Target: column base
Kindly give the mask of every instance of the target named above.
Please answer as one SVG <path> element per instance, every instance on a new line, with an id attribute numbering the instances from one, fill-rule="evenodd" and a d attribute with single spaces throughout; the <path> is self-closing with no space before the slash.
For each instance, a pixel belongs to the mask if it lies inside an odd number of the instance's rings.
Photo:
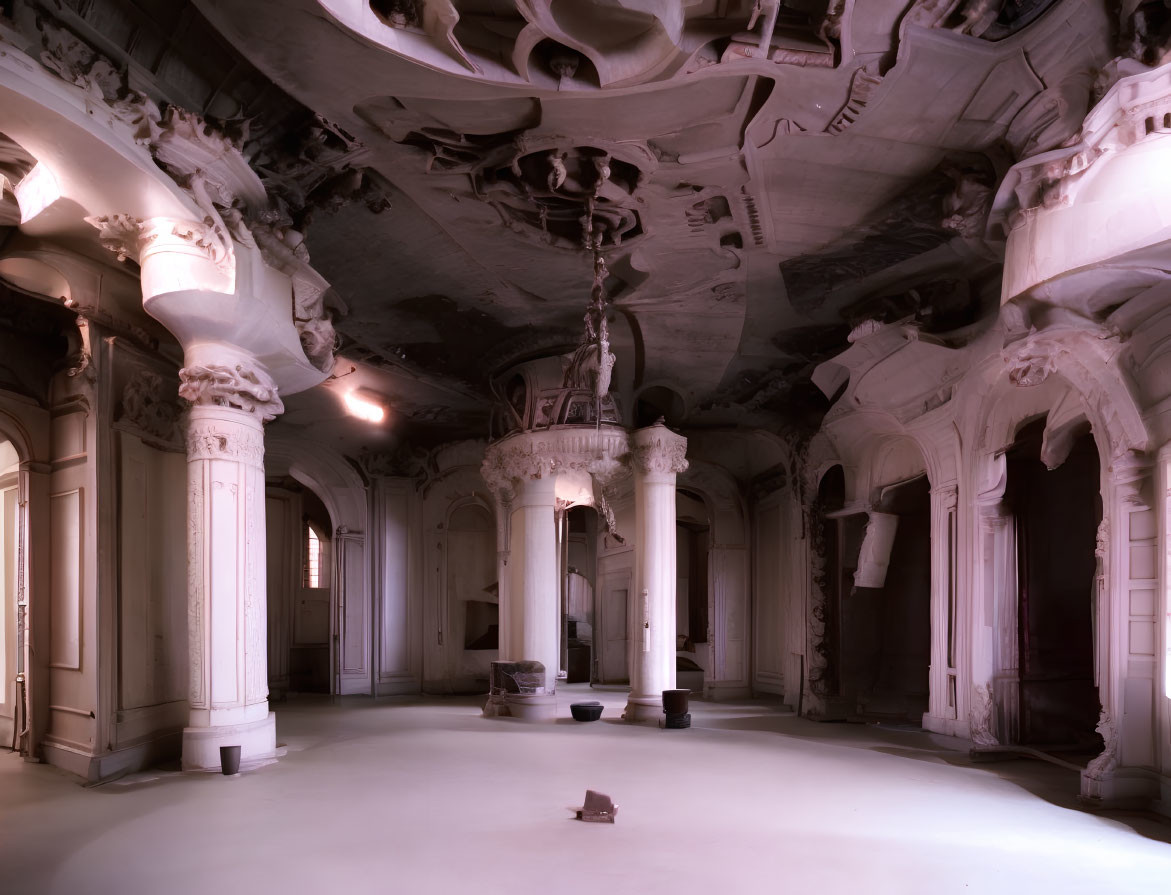
<path id="1" fill-rule="evenodd" d="M 485 717 L 509 717 L 525 721 L 554 721 L 557 717 L 557 704 L 556 695 L 552 693 L 526 694 L 504 693 L 506 694 L 491 694 L 484 707 L 483 713 Z"/>
<path id="2" fill-rule="evenodd" d="M 622 716 L 623 720 L 634 723 L 657 722 L 663 715 L 662 695 L 639 697 L 632 696 L 628 697 L 628 702 Z"/>
<path id="3" fill-rule="evenodd" d="M 243 724 L 184 728 L 182 738 L 182 757 L 181 766 L 183 771 L 217 770 L 221 768 L 219 749 L 222 746 L 241 745 L 241 764 L 276 758 L 276 746 L 275 713 L 269 712 L 263 719 Z"/>

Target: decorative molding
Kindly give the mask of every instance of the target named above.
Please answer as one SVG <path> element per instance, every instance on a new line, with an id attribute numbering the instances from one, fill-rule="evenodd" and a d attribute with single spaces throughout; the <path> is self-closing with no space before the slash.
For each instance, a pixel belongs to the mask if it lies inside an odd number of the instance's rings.
<path id="1" fill-rule="evenodd" d="M 263 430 L 259 428 L 254 429 L 244 424 L 231 424 L 221 420 L 192 418 L 189 423 L 185 441 L 188 460 L 228 460 L 243 463 L 263 469 L 264 447 Z"/>
<path id="2" fill-rule="evenodd" d="M 39 59 L 45 67 L 64 80 L 81 88 L 92 102 L 104 106 L 116 118 L 130 127 L 136 140 L 146 138 L 153 123 L 157 121 L 160 114 L 157 105 L 144 94 L 129 87 L 125 73 L 119 71 L 113 63 L 76 36 L 42 13 L 37 16 L 36 23 L 41 35 L 42 51 Z"/>
<path id="3" fill-rule="evenodd" d="M 47 69 L 86 92 L 88 99 L 131 128 L 133 139 L 148 148 L 156 163 L 188 194 L 202 213 L 201 222 L 144 221 L 127 214 L 94 215 L 85 219 L 99 231 L 99 240 L 122 261 L 136 260 L 149 243 L 177 238 L 199 248 L 230 277 L 235 273 L 234 243 L 259 249 L 266 264 L 290 276 L 294 285 L 294 321 L 308 360 L 321 371 L 331 372 L 337 340 L 324 298 L 331 287 L 310 264 L 302 233 L 314 207 L 336 208 L 360 196 L 375 213 L 390 206 L 383 191 L 368 174 L 354 165 L 365 157 L 365 148 L 322 119 L 306 131 L 295 153 L 266 152 L 262 179 L 243 152 L 246 128 L 238 141 L 198 115 L 171 105 L 162 110 L 148 96 L 129 87 L 126 74 L 82 40 L 46 16 L 37 17 L 44 49 L 40 59 Z"/>
<path id="4" fill-rule="evenodd" d="M 513 482 L 546 477 L 564 471 L 587 471 L 597 485 L 604 485 L 622 476 L 628 470 L 624 460 L 628 451 L 628 437 L 624 430 L 609 425 L 599 428 L 568 426 L 511 435 L 489 446 L 480 471 L 492 491 L 513 491 Z"/>
<path id="5" fill-rule="evenodd" d="M 194 405 L 212 405 L 229 407 L 259 416 L 267 423 L 284 411 L 276 385 L 268 374 L 259 367 L 246 367 L 239 363 L 234 365 L 222 364 L 203 364 L 186 367 L 179 371 L 180 380 L 179 395 Z"/>
<path id="6" fill-rule="evenodd" d="M 428 451 L 408 443 L 403 443 L 390 450 L 363 453 L 356 459 L 365 476 L 371 479 L 404 477 L 413 479 L 420 485 L 438 474 L 431 455 Z"/>
<path id="7" fill-rule="evenodd" d="M 994 704 L 991 686 L 980 684 L 972 688 L 972 702 L 969 712 L 969 722 L 970 738 L 975 745 L 986 746 L 992 746 L 999 745 L 999 741 L 994 731 Z"/>
<path id="8" fill-rule="evenodd" d="M 1112 458 L 1109 469 L 1110 479 L 1125 505 L 1147 507 L 1149 502 L 1143 498 L 1142 492 L 1144 484 L 1149 481 L 1153 465 L 1151 459 L 1146 454 L 1136 451 L 1125 451 Z"/>
<path id="9" fill-rule="evenodd" d="M 104 247 L 115 254 L 119 262 L 138 259 L 144 221 L 127 213 L 85 217 L 85 221 L 99 231 L 99 240 Z"/>
<path id="10" fill-rule="evenodd" d="M 686 457 L 687 439 L 669 430 L 666 426 L 659 422 L 653 426 L 636 431 L 633 436 L 634 442 L 632 453 L 633 467 L 642 474 L 678 474 L 687 470 L 688 464 Z"/>
<path id="11" fill-rule="evenodd" d="M 1096 730 L 1102 736 L 1104 743 L 1103 751 L 1095 758 L 1091 760 L 1083 772 L 1083 776 L 1098 780 L 1111 774 L 1119 765 L 1120 744 L 1116 726 L 1110 714 L 1105 707 L 1102 707 Z"/>
<path id="12" fill-rule="evenodd" d="M 121 415 L 117 421 L 143 434 L 166 443 L 178 442 L 179 421 L 182 410 L 177 401 L 167 397 L 170 387 L 161 374 L 146 367 L 139 367 L 128 379 L 123 389 L 121 399 Z"/>

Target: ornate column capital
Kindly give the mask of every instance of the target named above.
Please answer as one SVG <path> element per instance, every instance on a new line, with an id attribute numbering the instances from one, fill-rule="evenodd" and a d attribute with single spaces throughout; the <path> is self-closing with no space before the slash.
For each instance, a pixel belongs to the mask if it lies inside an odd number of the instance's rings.
<path id="1" fill-rule="evenodd" d="M 635 470 L 644 475 L 676 475 L 685 471 L 689 467 L 686 458 L 687 439 L 671 431 L 660 421 L 651 426 L 637 430 L 632 434 L 632 459 Z"/>
<path id="2" fill-rule="evenodd" d="M 1142 493 L 1144 485 L 1149 481 L 1153 468 L 1152 460 L 1148 455 L 1134 451 L 1126 451 L 1113 458 L 1109 467 L 1109 477 L 1122 501 L 1127 504 L 1139 506 L 1148 504 Z"/>
<path id="3" fill-rule="evenodd" d="M 276 385 L 265 369 L 258 363 L 230 352 L 220 356 L 218 352 L 203 351 L 196 352 L 196 358 L 189 355 L 187 365 L 179 372 L 180 380 L 179 395 L 195 406 L 213 406 L 228 407 L 257 417 L 259 422 L 269 422 L 285 410 Z"/>
<path id="4" fill-rule="evenodd" d="M 627 472 L 621 458 L 627 453 L 629 442 L 625 431 L 617 427 L 603 426 L 600 430 L 592 426 L 565 426 L 512 434 L 490 445 L 481 468 L 481 473 L 491 489 L 496 493 L 516 492 L 518 483 L 565 473 L 586 474 L 601 485 L 611 482 Z"/>

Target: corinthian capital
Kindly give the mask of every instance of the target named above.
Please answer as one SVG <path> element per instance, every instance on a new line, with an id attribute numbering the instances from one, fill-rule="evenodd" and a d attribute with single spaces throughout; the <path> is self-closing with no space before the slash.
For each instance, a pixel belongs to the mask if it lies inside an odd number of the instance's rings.
<path id="1" fill-rule="evenodd" d="M 632 435 L 634 469 L 643 474 L 676 474 L 684 472 L 688 467 L 686 457 L 687 439 L 671 431 L 660 421 L 649 427 L 637 430 Z"/>
<path id="2" fill-rule="evenodd" d="M 229 407 L 260 416 L 266 423 L 284 411 L 277 387 L 271 378 L 263 369 L 240 362 L 219 364 L 206 362 L 189 365 L 180 371 L 179 395 L 194 405 L 212 405 Z"/>

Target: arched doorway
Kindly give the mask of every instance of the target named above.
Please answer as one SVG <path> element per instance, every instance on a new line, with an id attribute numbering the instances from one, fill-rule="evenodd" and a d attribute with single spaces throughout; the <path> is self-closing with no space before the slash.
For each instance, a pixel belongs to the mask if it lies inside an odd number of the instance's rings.
<path id="1" fill-rule="evenodd" d="M 927 475 L 920 475 L 876 489 L 873 510 L 863 513 L 846 505 L 845 473 L 840 465 L 829 468 L 819 484 L 817 506 L 822 568 L 818 585 L 825 599 L 815 614 L 823 635 L 816 647 L 823 661 L 811 682 L 814 693 L 822 698 L 821 720 L 872 720 L 919 725 L 929 706 L 931 638 L 931 499 Z"/>
<path id="2" fill-rule="evenodd" d="M 597 681 L 598 647 L 595 598 L 597 579 L 597 555 L 599 528 L 598 513 L 590 506 L 574 506 L 567 510 L 565 516 L 564 551 L 563 652 L 567 683 L 593 683 Z"/>
<path id="3" fill-rule="evenodd" d="M 333 692 L 331 636 L 333 632 L 334 576 L 333 525 L 326 506 L 315 493 L 290 477 L 268 482 L 266 491 L 267 563 L 269 627 L 269 668 L 270 690 L 274 698 L 283 698 L 288 692 L 327 694 Z"/>
<path id="4" fill-rule="evenodd" d="M 26 662 L 24 628 L 25 622 L 21 594 L 21 567 L 25 552 L 19 514 L 19 475 L 20 457 L 14 444 L 0 435 L 0 671 L 3 675 L 3 684 L 0 690 L 0 748 L 17 749 L 20 744 L 20 735 L 27 723 L 27 707 L 25 685 Z"/>
<path id="5" fill-rule="evenodd" d="M 882 524 L 894 526 L 894 538 L 888 547 L 876 543 L 874 556 L 863 543 L 858 580 L 845 602 L 842 624 L 843 638 L 842 688 L 860 718 L 904 721 L 918 725 L 929 706 L 929 675 L 931 648 L 931 523 L 930 486 L 925 475 L 882 489 L 878 512 L 870 514 L 866 542 L 880 540 Z M 879 564 L 886 558 L 885 576 L 870 577 L 866 563 Z"/>
<path id="6" fill-rule="evenodd" d="M 681 487 L 676 493 L 676 539 L 677 579 L 676 586 L 677 686 L 698 694 L 703 692 L 705 681 L 710 680 L 713 659 L 709 635 L 709 552 L 711 541 L 711 527 L 708 512 L 702 496 Z"/>
<path id="7" fill-rule="evenodd" d="M 1015 619 L 1002 619 L 1017 646 L 1016 708 L 1005 713 L 1009 743 L 1098 754 L 1103 742 L 1094 729 L 1099 717 L 1099 696 L 1094 669 L 1096 556 L 1095 543 L 1102 512 L 1099 454 L 1088 424 L 1071 442 L 1069 453 L 1056 468 L 1048 470 L 1040 458 L 1047 420 L 1043 418 L 1023 426 L 1006 456 L 1007 478 L 1005 501 L 1010 511 L 1016 536 L 1017 586 Z"/>

